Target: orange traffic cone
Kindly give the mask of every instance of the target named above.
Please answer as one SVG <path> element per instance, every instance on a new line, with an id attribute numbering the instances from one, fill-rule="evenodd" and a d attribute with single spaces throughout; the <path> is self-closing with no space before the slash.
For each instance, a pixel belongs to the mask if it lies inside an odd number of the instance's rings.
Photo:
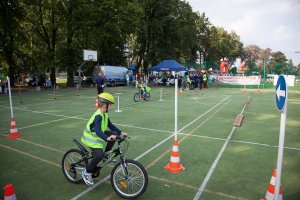
<path id="1" fill-rule="evenodd" d="M 258 87 L 257 93 L 260 94 L 261 93 L 260 86 L 259 84 Z"/>
<path id="2" fill-rule="evenodd" d="M 244 88 L 242 90 L 243 93 L 246 93 L 247 92 L 246 87 L 246 85 L 244 85 Z"/>
<path id="3" fill-rule="evenodd" d="M 272 177 L 268 186 L 268 190 L 267 190 L 264 200 L 273 200 L 274 198 L 275 187 L 276 173 L 276 169 L 274 169 Z M 282 200 L 282 189 L 280 185 L 279 194 L 279 200 Z"/>
<path id="4" fill-rule="evenodd" d="M 5 191 L 4 200 L 16 200 L 16 197 L 14 192 L 14 188 L 12 184 L 7 184 L 5 187 Z"/>
<path id="5" fill-rule="evenodd" d="M 96 100 L 95 107 L 98 108 L 99 108 L 98 102 L 98 98 L 96 98 Z"/>
<path id="6" fill-rule="evenodd" d="M 176 140 L 174 140 L 174 142 L 171 155 L 170 161 L 165 167 L 165 169 L 173 173 L 178 173 L 185 169 L 181 164 L 180 161 L 179 154 L 178 141 Z"/>
<path id="7" fill-rule="evenodd" d="M 8 138 L 10 139 L 19 138 L 21 136 L 18 132 L 15 121 L 14 117 L 11 118 L 10 135 L 9 133 Z"/>

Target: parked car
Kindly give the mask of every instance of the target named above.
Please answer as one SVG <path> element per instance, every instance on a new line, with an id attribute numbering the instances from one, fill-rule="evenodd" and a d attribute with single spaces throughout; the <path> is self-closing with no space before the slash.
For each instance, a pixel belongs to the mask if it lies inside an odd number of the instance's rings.
<path id="1" fill-rule="evenodd" d="M 44 86 L 45 84 L 45 82 L 47 78 L 46 74 L 42 73 L 34 73 L 36 74 L 32 74 L 29 76 L 30 77 L 26 79 L 26 81 L 29 87 L 30 86 Z"/>
<path id="2" fill-rule="evenodd" d="M 128 71 L 127 67 L 117 66 L 100 65 L 96 65 L 94 69 L 93 76 L 94 82 L 98 76 L 99 72 L 101 72 L 104 76 L 106 80 L 106 85 L 112 86 L 121 85 L 127 85 L 127 80 L 126 75 Z"/>

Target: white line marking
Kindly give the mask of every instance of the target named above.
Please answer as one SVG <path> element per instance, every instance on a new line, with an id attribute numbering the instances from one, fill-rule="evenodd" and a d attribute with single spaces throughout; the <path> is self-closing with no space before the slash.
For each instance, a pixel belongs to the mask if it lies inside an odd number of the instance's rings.
<path id="1" fill-rule="evenodd" d="M 84 118 L 72 117 L 63 115 L 57 114 L 46 112 L 36 111 L 27 109 L 17 108 L 13 108 L 19 110 L 32 112 L 35 113 L 50 115 L 55 116 L 63 117 L 73 119 L 82 119 Z M 0 106 L 0 107 L 4 107 L 2 106 Z M 6 106 L 5 108 L 7 108 Z"/>
<path id="2" fill-rule="evenodd" d="M 41 161 L 47 163 L 51 165 L 53 165 L 57 167 L 61 167 L 61 165 L 55 163 L 50 161 L 37 156 L 35 156 L 31 154 L 25 152 L 11 147 L 1 144 L 0 145 L 0 146 L 10 150 L 13 151 L 14 151 L 27 156 Z"/>
<path id="3" fill-rule="evenodd" d="M 242 114 L 244 111 L 246 107 L 247 103 L 246 101 L 246 104 L 245 102 L 244 106 L 240 114 Z M 248 96 L 247 102 L 249 100 L 250 100 L 250 96 Z"/>
<path id="4" fill-rule="evenodd" d="M 206 185 L 210 178 L 215 168 L 224 152 L 227 145 L 233 134 L 236 127 L 233 127 L 230 133 L 222 147 L 220 151 L 212 165 L 209 171 L 201 185 L 193 200 L 197 200 L 201 198 L 200 197 L 206 186 Z M 247 102 L 246 102 L 240 114 L 242 114 L 246 108 Z M 248 100 L 250 97 L 249 95 Z"/>
<path id="5" fill-rule="evenodd" d="M 168 131 L 155 129 L 142 127 L 137 127 L 135 126 L 122 124 L 114 123 L 115 124 L 119 126 L 121 126 L 133 128 L 144 130 L 146 130 L 158 132 L 173 133 L 172 131 Z"/>
<path id="6" fill-rule="evenodd" d="M 110 177 L 110 175 L 106 177 L 92 186 L 82 192 L 76 196 L 71 199 L 72 200 L 76 200 L 80 198 L 86 194 L 90 191 L 97 187 L 99 185 L 107 181 Z"/>
<path id="7" fill-rule="evenodd" d="M 235 127 L 233 127 L 230 133 L 230 134 L 226 140 L 218 155 L 212 165 L 201 186 L 196 194 L 194 198 L 194 200 L 198 200 L 200 197 L 202 193 L 214 170 L 222 155 L 232 135 L 235 129 Z"/>
<path id="8" fill-rule="evenodd" d="M 228 97 L 224 99 L 216 105 L 210 109 L 208 110 L 204 113 L 188 124 L 179 130 L 178 132 L 180 132 L 185 129 L 185 128 L 189 126 L 200 118 L 205 115 L 220 104 L 222 103 L 230 97 L 229 95 Z"/>
<path id="9" fill-rule="evenodd" d="M 46 124 L 60 121 L 68 119 L 71 119 L 69 118 L 61 118 L 63 119 L 59 119 L 45 122 L 32 125 L 19 128 L 19 130 L 20 130 L 33 127 L 41 125 L 45 125 Z"/>

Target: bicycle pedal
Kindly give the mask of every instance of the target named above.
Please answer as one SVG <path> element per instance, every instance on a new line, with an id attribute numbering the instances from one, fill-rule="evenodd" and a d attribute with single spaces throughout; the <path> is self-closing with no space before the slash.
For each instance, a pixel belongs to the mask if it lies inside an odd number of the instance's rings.
<path id="1" fill-rule="evenodd" d="M 92 176 L 92 178 L 95 178 L 99 176 L 100 174 L 100 170 L 98 170 L 98 171 L 93 173 Z"/>

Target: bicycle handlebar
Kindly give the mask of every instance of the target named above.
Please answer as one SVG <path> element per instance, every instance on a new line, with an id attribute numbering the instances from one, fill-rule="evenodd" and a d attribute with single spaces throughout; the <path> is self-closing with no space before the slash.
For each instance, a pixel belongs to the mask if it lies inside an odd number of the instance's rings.
<path id="1" fill-rule="evenodd" d="M 125 140 L 131 138 L 129 136 L 125 136 L 119 135 L 116 137 L 117 141 L 118 139 L 120 143 L 121 142 Z"/>

